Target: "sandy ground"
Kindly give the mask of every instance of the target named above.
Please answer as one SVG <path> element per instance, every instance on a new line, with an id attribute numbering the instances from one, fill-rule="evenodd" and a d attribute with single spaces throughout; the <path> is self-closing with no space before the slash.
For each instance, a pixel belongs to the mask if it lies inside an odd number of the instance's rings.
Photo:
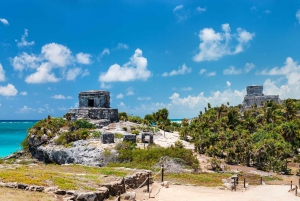
<path id="1" fill-rule="evenodd" d="M 290 187 L 287 185 L 282 186 L 274 185 L 268 185 L 251 187 L 245 191 L 237 191 L 237 192 L 225 190 L 220 190 L 216 188 L 190 186 L 176 185 L 172 185 L 168 188 L 161 188 L 158 194 L 154 196 L 158 191 L 160 187 L 158 184 L 154 184 L 152 193 L 150 195 L 150 199 L 148 193 L 142 193 L 141 189 L 137 191 L 137 200 L 164 201 L 198 201 L 202 200 L 209 201 L 246 201 L 266 201 L 270 200 L 275 201 L 299 201 L 300 197 L 295 196 L 295 194 L 291 192 L 288 192 Z"/>

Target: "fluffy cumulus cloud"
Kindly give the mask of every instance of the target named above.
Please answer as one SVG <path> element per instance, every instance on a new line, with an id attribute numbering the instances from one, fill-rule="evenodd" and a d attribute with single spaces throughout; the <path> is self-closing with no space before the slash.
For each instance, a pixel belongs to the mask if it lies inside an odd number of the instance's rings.
<path id="1" fill-rule="evenodd" d="M 142 101 L 147 100 L 151 100 L 151 97 L 138 97 L 137 100 Z"/>
<path id="2" fill-rule="evenodd" d="M 0 22 L 4 24 L 5 25 L 9 25 L 9 24 L 8 20 L 4 18 L 0 18 Z"/>
<path id="3" fill-rule="evenodd" d="M 76 58 L 78 63 L 85 64 L 90 64 L 91 62 L 90 57 L 91 59 L 91 55 L 90 54 L 79 52 L 81 53 L 76 54 Z"/>
<path id="4" fill-rule="evenodd" d="M 191 13 L 189 9 L 184 9 L 184 6 L 183 5 L 180 5 L 176 6 L 173 10 L 174 13 L 176 18 L 177 18 L 178 22 L 179 22 L 183 21 L 187 19 L 191 16 Z"/>
<path id="5" fill-rule="evenodd" d="M 89 75 L 89 70 L 82 71 L 81 68 L 72 68 L 68 69 L 69 67 L 73 67 L 77 64 L 89 64 L 91 63 L 90 59 L 91 55 L 81 52 L 73 56 L 69 48 L 63 45 L 54 43 L 50 43 L 43 46 L 40 54 L 29 54 L 24 52 L 14 58 L 10 58 L 11 64 L 15 70 L 20 72 L 27 71 L 32 71 L 33 68 L 37 71 L 25 77 L 25 81 L 28 83 L 32 83 L 36 84 L 38 83 L 59 82 L 61 79 L 66 78 L 66 80 L 74 80 L 81 73 L 83 78 L 83 76 Z M 56 75 L 53 71 L 58 68 L 59 75 Z M 65 76 L 65 72 L 67 72 L 67 76 Z"/>
<path id="6" fill-rule="evenodd" d="M 25 96 L 29 94 L 25 91 L 21 92 L 20 91 L 20 95 Z"/>
<path id="7" fill-rule="evenodd" d="M 27 113 L 34 110 L 34 109 L 27 106 L 23 106 L 21 109 L 20 107 L 18 111 L 15 112 L 18 113 Z"/>
<path id="8" fill-rule="evenodd" d="M 235 90 L 233 91 L 229 89 L 222 92 L 218 91 L 213 92 L 209 95 L 207 96 L 202 92 L 195 96 L 189 95 L 185 97 L 180 97 L 180 94 L 176 93 L 175 93 L 168 98 L 172 101 L 167 105 L 167 106 L 170 111 L 172 111 L 173 115 L 179 115 L 180 117 L 180 112 L 175 112 L 185 110 L 187 114 L 188 114 L 192 115 L 190 117 L 196 116 L 195 110 L 197 110 L 197 112 L 201 110 L 205 107 L 207 107 L 207 103 L 209 103 L 213 106 L 217 106 L 222 104 L 226 104 L 228 101 L 232 105 L 236 105 L 240 104 L 243 100 L 244 96 L 246 93 L 245 89 L 241 91 Z"/>
<path id="9" fill-rule="evenodd" d="M 129 96 L 136 94 L 134 93 L 134 89 L 131 87 L 130 87 L 126 89 L 127 92 L 126 95 Z"/>
<path id="10" fill-rule="evenodd" d="M 151 75 L 151 73 L 147 68 L 148 63 L 146 58 L 142 56 L 142 50 L 138 49 L 136 49 L 134 54 L 130 59 L 130 61 L 125 64 L 121 66 L 119 64 L 115 64 L 111 65 L 106 73 L 101 73 L 99 77 L 99 81 L 102 82 L 124 82 L 138 80 L 147 80 Z"/>
<path id="11" fill-rule="evenodd" d="M 237 28 L 237 33 L 231 33 L 231 30 L 229 24 L 222 24 L 222 32 L 218 33 L 214 29 L 210 28 L 205 28 L 199 31 L 199 35 L 200 41 L 199 48 L 200 52 L 193 57 L 193 60 L 197 62 L 206 61 L 217 60 L 224 56 L 229 55 L 234 55 L 239 53 L 243 51 L 249 44 L 249 43 L 254 37 L 255 33 L 251 33 L 241 28 Z"/>
<path id="12" fill-rule="evenodd" d="M 101 83 L 100 87 L 104 89 L 108 89 L 112 88 L 112 85 L 104 83 L 105 82 L 101 82 Z"/>
<path id="13" fill-rule="evenodd" d="M 201 69 L 199 72 L 200 75 L 204 74 L 207 70 L 205 69 Z"/>
<path id="14" fill-rule="evenodd" d="M 166 77 L 167 76 L 182 75 L 189 73 L 193 72 L 192 71 L 192 68 L 189 68 L 185 65 L 187 64 L 183 64 L 182 66 L 177 69 L 179 70 L 172 70 L 172 71 L 168 73 L 168 72 L 163 73 L 162 76 Z"/>
<path id="15" fill-rule="evenodd" d="M 0 82 L 1 82 L 6 80 L 5 76 L 5 72 L 1 63 L 0 64 Z"/>
<path id="16" fill-rule="evenodd" d="M 223 74 L 226 75 L 237 75 L 242 73 L 242 70 L 241 69 L 237 69 L 233 66 L 229 66 L 227 69 L 223 70 Z"/>
<path id="17" fill-rule="evenodd" d="M 75 80 L 77 76 L 81 74 L 82 73 L 82 69 L 80 68 L 73 68 L 75 69 L 70 69 L 68 70 L 66 79 L 69 80 Z"/>
<path id="18" fill-rule="evenodd" d="M 23 36 L 22 34 L 21 41 L 19 41 L 16 39 L 15 41 L 17 42 L 17 46 L 20 47 L 30 46 L 34 45 L 35 42 L 33 41 L 29 42 L 25 39 L 28 37 L 28 29 L 25 29 L 24 34 Z"/>
<path id="19" fill-rule="evenodd" d="M 205 12 L 206 11 L 206 7 L 200 7 L 200 6 L 196 8 L 196 11 L 199 12 Z"/>
<path id="20" fill-rule="evenodd" d="M 226 84 L 229 88 L 231 85 L 232 84 L 228 81 L 227 80 Z"/>
<path id="21" fill-rule="evenodd" d="M 117 95 L 116 98 L 119 99 L 123 99 L 124 95 L 121 93 Z"/>
<path id="22" fill-rule="evenodd" d="M 246 63 L 244 69 L 244 70 L 246 73 L 250 72 L 254 67 L 255 69 L 255 65 L 252 63 Z"/>
<path id="23" fill-rule="evenodd" d="M 8 97 L 10 96 L 14 96 L 17 95 L 18 91 L 15 87 L 15 86 L 11 84 L 7 84 L 6 86 L 0 86 L 0 95 Z"/>
<path id="24" fill-rule="evenodd" d="M 206 76 L 211 77 L 216 75 L 216 72 L 214 71 L 212 72 L 210 72 L 206 73 Z"/>
<path id="25" fill-rule="evenodd" d="M 66 96 L 59 94 L 57 95 L 55 95 L 50 98 L 57 99 L 63 99 L 61 100 L 68 99 L 72 99 L 72 97 L 70 96 Z"/>
<path id="26" fill-rule="evenodd" d="M 280 99 L 295 98 L 300 98 L 300 65 L 290 57 L 288 57 L 282 67 L 275 67 L 269 70 L 264 70 L 257 73 L 259 74 L 279 77 L 279 79 L 273 79 L 269 78 L 265 80 L 264 85 L 264 93 L 268 95 L 279 95 Z"/>
<path id="27" fill-rule="evenodd" d="M 298 21 L 300 25 L 300 9 L 298 9 L 298 11 L 296 13 L 296 18 Z"/>
<path id="28" fill-rule="evenodd" d="M 117 47 L 115 48 L 118 50 L 123 49 L 127 49 L 130 47 L 126 44 L 122 43 L 118 43 Z"/>
<path id="29" fill-rule="evenodd" d="M 54 73 L 51 72 L 52 68 L 51 64 L 49 63 L 43 63 L 38 67 L 36 72 L 26 77 L 25 80 L 28 83 L 34 84 L 41 83 L 56 82 L 60 81 L 60 79 L 56 77 Z"/>

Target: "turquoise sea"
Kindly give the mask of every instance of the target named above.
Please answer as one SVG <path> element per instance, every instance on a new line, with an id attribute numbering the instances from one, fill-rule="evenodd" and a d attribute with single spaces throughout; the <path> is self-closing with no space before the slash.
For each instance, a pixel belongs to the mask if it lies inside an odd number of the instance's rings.
<path id="1" fill-rule="evenodd" d="M 21 143 L 24 139 L 26 137 L 28 128 L 32 127 L 37 121 L 35 120 L 0 120 L 0 158 L 10 155 L 12 153 L 21 149 Z"/>

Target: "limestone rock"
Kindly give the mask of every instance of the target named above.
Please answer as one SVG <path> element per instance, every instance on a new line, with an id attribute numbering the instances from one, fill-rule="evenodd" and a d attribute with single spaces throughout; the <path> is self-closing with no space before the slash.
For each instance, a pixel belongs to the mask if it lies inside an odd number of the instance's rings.
<path id="1" fill-rule="evenodd" d="M 9 182 L 5 184 L 5 187 L 12 188 L 17 188 L 18 186 L 17 182 Z"/>
<path id="2" fill-rule="evenodd" d="M 170 182 L 169 181 L 165 181 L 161 183 L 161 187 L 162 186 L 166 188 L 170 188 L 169 187 Z"/>
<path id="3" fill-rule="evenodd" d="M 18 184 L 18 187 L 16 188 L 21 189 L 25 190 L 28 186 L 27 184 Z"/>
<path id="4" fill-rule="evenodd" d="M 66 195 L 66 191 L 64 190 L 57 189 L 54 193 L 58 195 Z"/>
<path id="5" fill-rule="evenodd" d="M 124 197 L 125 200 L 135 201 L 136 195 L 136 193 L 134 192 L 127 192 Z"/>
<path id="6" fill-rule="evenodd" d="M 45 193 L 48 193 L 57 191 L 59 189 L 56 187 L 46 187 L 44 190 Z"/>
<path id="7" fill-rule="evenodd" d="M 103 187 L 105 187 L 109 189 L 109 193 L 111 196 L 115 196 L 119 193 L 117 192 L 125 193 L 126 189 L 125 191 L 125 182 L 123 182 L 123 180 L 121 181 L 115 181 L 108 184 L 104 184 Z"/>

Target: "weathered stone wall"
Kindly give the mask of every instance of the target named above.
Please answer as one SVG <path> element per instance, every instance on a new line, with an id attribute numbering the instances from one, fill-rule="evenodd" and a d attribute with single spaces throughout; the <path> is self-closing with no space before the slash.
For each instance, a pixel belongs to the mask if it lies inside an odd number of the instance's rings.
<path id="1" fill-rule="evenodd" d="M 247 86 L 247 94 L 244 98 L 244 99 L 242 106 L 242 110 L 245 110 L 251 108 L 252 105 L 256 104 L 258 108 L 259 107 L 263 106 L 261 105 L 262 101 L 264 103 L 270 100 L 272 100 L 279 104 L 281 103 L 281 101 L 278 95 L 264 95 L 263 92 L 263 86 Z"/>
<path id="2" fill-rule="evenodd" d="M 71 116 L 72 120 L 81 119 L 79 118 L 88 119 L 106 119 L 110 121 L 111 122 L 117 122 L 119 121 L 118 116 L 118 109 L 104 108 L 80 108 L 78 109 L 71 109 L 67 112 L 71 114 Z"/>
<path id="3" fill-rule="evenodd" d="M 142 133 L 142 143 L 153 143 L 153 134 L 149 132 L 146 132 Z M 146 139 L 147 138 L 149 139 Z"/>
<path id="4" fill-rule="evenodd" d="M 79 108 L 84 107 L 97 107 L 106 108 L 110 108 L 110 94 L 108 91 L 104 91 L 92 90 L 90 91 L 80 92 L 78 97 L 79 99 Z M 93 105 L 89 105 L 89 100 L 90 102 L 91 100 L 90 104 L 92 104 Z"/>
<path id="5" fill-rule="evenodd" d="M 134 134 L 124 134 L 123 137 L 123 141 L 130 141 L 134 143 L 136 143 L 136 135 Z"/>
<path id="6" fill-rule="evenodd" d="M 263 93 L 263 86 L 247 86 L 247 96 L 261 96 L 265 95 Z"/>
<path id="7" fill-rule="evenodd" d="M 105 132 L 107 133 L 102 133 L 101 136 L 101 141 L 103 144 L 107 144 L 114 143 L 114 134 L 109 132 Z"/>

